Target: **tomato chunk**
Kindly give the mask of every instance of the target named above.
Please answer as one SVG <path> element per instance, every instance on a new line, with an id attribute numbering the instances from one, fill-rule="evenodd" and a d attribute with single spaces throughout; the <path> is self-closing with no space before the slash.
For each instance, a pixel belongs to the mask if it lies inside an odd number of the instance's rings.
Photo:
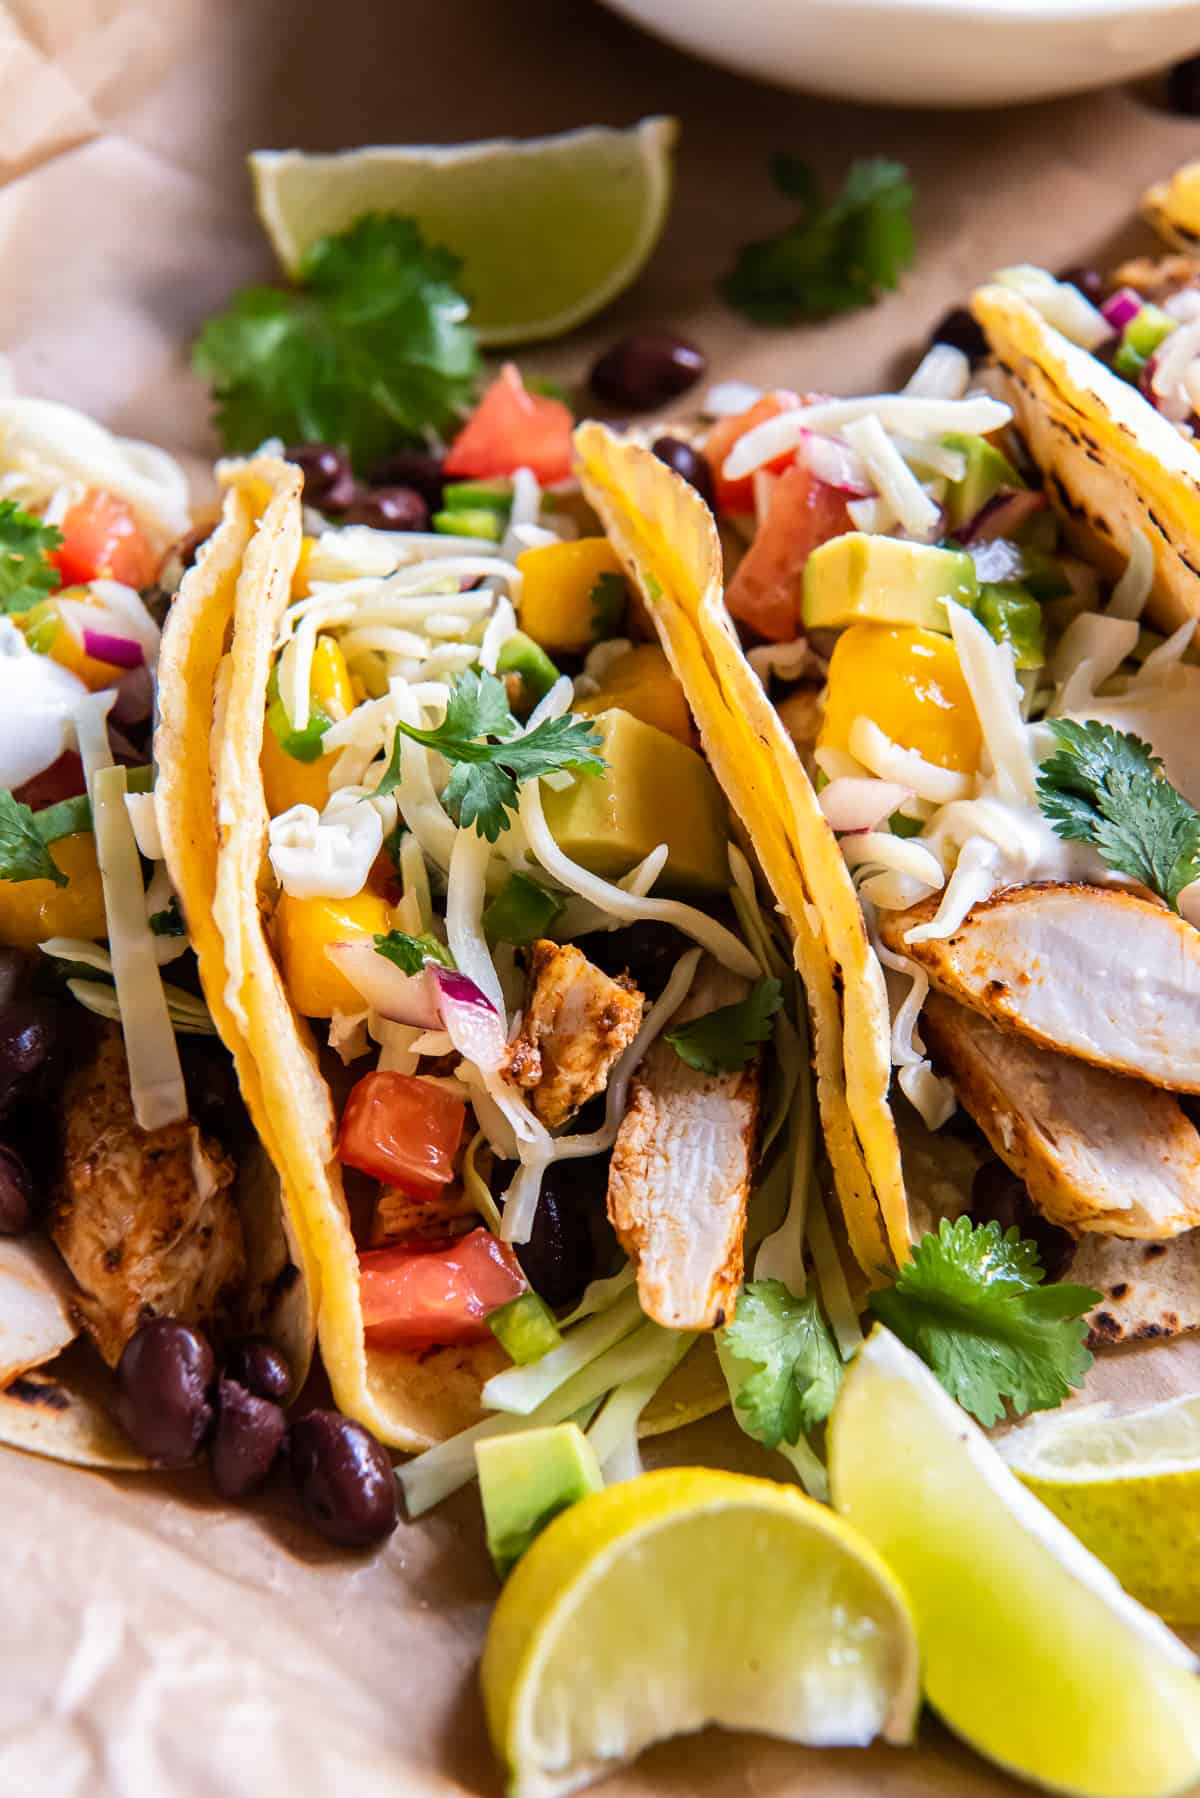
<path id="1" fill-rule="evenodd" d="M 150 584 L 157 573 L 160 560 L 145 537 L 128 502 L 105 490 L 91 489 L 67 511 L 62 521 L 63 543 L 49 558 L 59 570 L 65 585 L 81 584 L 100 578 L 111 579 L 138 589 Z"/>
<path id="2" fill-rule="evenodd" d="M 750 515 L 754 514 L 753 475 L 729 482 L 722 474 L 723 465 L 734 444 L 751 429 L 782 412 L 795 409 L 802 403 L 800 396 L 789 390 L 777 390 L 765 395 L 743 413 L 717 420 L 710 430 L 704 444 L 704 452 L 713 475 L 717 508 L 720 513 Z M 791 462 L 794 452 L 788 451 L 764 466 L 771 472 L 778 473 Z"/>
<path id="3" fill-rule="evenodd" d="M 410 1349 L 483 1340 L 488 1336 L 487 1315 L 525 1291 L 527 1284 L 512 1250 L 481 1226 L 454 1242 L 432 1248 L 392 1247 L 364 1252 L 360 1258 L 360 1294 L 365 1331 L 372 1345 Z"/>
<path id="4" fill-rule="evenodd" d="M 449 449 L 444 465 L 446 474 L 454 477 L 485 478 L 508 476 L 521 466 L 528 467 L 543 486 L 562 480 L 571 474 L 573 417 L 568 407 L 559 400 L 528 392 L 516 365 L 508 362 L 484 393 L 479 404 Z"/>
<path id="5" fill-rule="evenodd" d="M 390 1071 L 376 1071 L 365 1076 L 352 1089 L 342 1115 L 338 1148 L 342 1161 L 418 1199 L 434 1200 L 453 1177 L 453 1163 L 465 1120 L 466 1104 L 427 1080 Z"/>
<path id="6" fill-rule="evenodd" d="M 853 528 L 843 493 L 814 476 L 805 465 L 794 463 L 775 480 L 766 517 L 760 524 L 753 542 L 735 572 L 725 598 L 731 615 L 767 640 L 779 642 L 793 640 L 800 633 L 804 567 L 811 552 L 827 540 Z"/>

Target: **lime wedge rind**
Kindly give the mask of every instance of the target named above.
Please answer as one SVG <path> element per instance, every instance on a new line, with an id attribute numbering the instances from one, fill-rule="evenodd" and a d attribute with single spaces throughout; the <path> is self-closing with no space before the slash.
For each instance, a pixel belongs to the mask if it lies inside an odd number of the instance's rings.
<path id="1" fill-rule="evenodd" d="M 290 151 L 256 151 L 249 160 L 259 217 L 286 272 L 295 276 L 306 248 L 320 236 L 345 229 L 365 212 L 377 210 L 414 216 L 430 241 L 446 246 L 463 260 L 462 284 L 472 302 L 472 321 L 484 346 L 498 347 L 560 336 L 598 311 L 636 279 L 662 233 L 669 204 L 677 120 L 655 115 L 626 130 L 597 126 L 533 140 L 498 139 L 458 146 L 374 146 L 324 155 Z"/>

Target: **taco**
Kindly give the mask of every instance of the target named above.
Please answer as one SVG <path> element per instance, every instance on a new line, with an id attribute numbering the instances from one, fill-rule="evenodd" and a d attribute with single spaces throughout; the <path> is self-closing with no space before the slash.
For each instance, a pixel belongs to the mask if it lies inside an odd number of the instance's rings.
<path id="1" fill-rule="evenodd" d="M 762 868 L 796 938 L 820 1047 L 822 1019 L 809 968 L 835 993 L 842 1066 L 818 1088 L 830 1166 L 862 1288 L 894 1279 L 926 1232 L 960 1216 L 1021 1226 L 1054 1278 L 1088 1285 L 1091 1344 L 1171 1336 L 1200 1324 L 1200 1150 L 1196 1005 L 1200 992 L 1200 774 L 1193 722 L 1200 684 L 1192 640 L 1200 610 L 1200 469 L 1193 391 L 1200 392 L 1200 284 L 1177 257 L 1125 266 L 1100 309 L 1078 288 L 1033 268 L 1007 270 L 973 297 L 988 356 L 976 373 L 963 349 L 937 342 L 901 392 L 846 400 L 776 391 L 696 438 L 710 465 L 731 570 L 722 603 L 713 531 L 680 491 L 669 609 L 687 617 L 692 654 L 772 767 L 776 827 L 790 842 L 797 879 Z M 611 438 L 598 447 L 628 494 L 660 489 L 665 477 Z M 851 1179 L 833 1147 L 848 1113 L 867 1177 Z"/>
<path id="2" fill-rule="evenodd" d="M 217 834 L 210 769 L 213 682 L 264 483 L 257 467 L 228 470 L 224 514 L 184 572 L 174 548 L 191 528 L 185 480 L 174 460 L 148 445 L 121 440 L 67 406 L 7 394 L 0 402 L 0 678 L 4 679 L 0 858 L 0 1103 L 3 1109 L 0 1211 L 0 1441 L 74 1463 L 126 1468 L 153 1464 L 114 1421 L 128 1399 L 113 1376 L 148 1326 L 171 1319 L 222 1355 L 247 1337 L 265 1338 L 283 1352 L 293 1384 L 304 1381 L 314 1343 L 314 1282 L 281 1204 L 279 1181 L 241 1101 L 261 1115 L 245 1050 L 227 1030 L 236 1073 L 203 994 L 221 991 L 210 923 Z M 156 694 L 164 719 L 152 741 Z"/>
<path id="3" fill-rule="evenodd" d="M 764 752 L 727 735 L 726 707 L 687 636 L 653 614 L 637 507 L 614 491 L 586 428 L 577 435 L 581 480 L 542 491 L 531 473 L 448 484 L 434 530 L 398 532 L 328 522 L 295 496 L 265 517 L 239 579 L 215 764 L 220 837 L 213 909 L 227 973 L 218 1025 L 249 1048 L 265 1109 L 263 1131 L 320 1267 L 320 1350 L 339 1406 L 396 1448 L 428 1449 L 407 1486 L 412 1510 L 470 1476 L 477 1432 L 595 1412 L 605 1457 L 631 1461 L 635 1433 L 674 1427 L 727 1401 L 711 1340 L 735 1305 L 748 1248 L 767 1236 L 799 1280 L 804 1191 L 792 1193 L 798 1133 L 811 1139 L 813 1120 L 793 1098 L 807 1089 L 806 1014 L 789 949 L 759 884 L 762 869 L 800 896 L 794 847 L 774 821 L 777 773 Z M 817 1047 L 821 1068 L 841 1085 L 841 1025 L 829 990 Z M 837 1150 L 869 1191 L 855 1132 L 846 1118 Z"/>

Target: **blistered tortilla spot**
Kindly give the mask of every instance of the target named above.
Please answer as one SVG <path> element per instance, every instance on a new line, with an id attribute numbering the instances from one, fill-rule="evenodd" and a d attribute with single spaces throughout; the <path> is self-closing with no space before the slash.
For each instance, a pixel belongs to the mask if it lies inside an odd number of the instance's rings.
<path id="1" fill-rule="evenodd" d="M 1106 1311 L 1097 1311 L 1092 1314 L 1090 1321 L 1090 1334 L 1093 1339 L 1104 1342 L 1118 1342 L 1124 1334 L 1123 1328 L 1119 1321 Z"/>
<path id="2" fill-rule="evenodd" d="M 48 1382 L 41 1382 L 21 1376 L 14 1380 L 4 1389 L 7 1396 L 31 1407 L 40 1407 L 55 1412 L 60 1412 L 69 1409 L 70 1399 L 62 1389 Z"/>
<path id="3" fill-rule="evenodd" d="M 1156 1259 L 1167 1252 L 1168 1245 L 1164 1242 L 1153 1242 L 1145 1245 L 1144 1258 L 1150 1260 Z"/>
<path id="4" fill-rule="evenodd" d="M 1125 1297 L 1129 1290 L 1128 1282 L 1118 1282 L 1110 1288 L 1109 1297 L 1116 1302 Z"/>

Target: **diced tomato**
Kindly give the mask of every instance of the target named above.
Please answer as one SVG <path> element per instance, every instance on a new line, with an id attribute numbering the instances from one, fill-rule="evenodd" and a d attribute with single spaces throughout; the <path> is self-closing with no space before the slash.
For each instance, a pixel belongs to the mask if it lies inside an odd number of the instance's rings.
<path id="1" fill-rule="evenodd" d="M 793 640 L 800 632 L 804 566 L 811 552 L 827 540 L 853 528 L 843 493 L 815 477 L 805 465 L 794 463 L 775 480 L 766 517 L 759 526 L 751 546 L 736 571 L 725 596 L 731 615 L 767 640 L 781 642 Z"/>
<path id="2" fill-rule="evenodd" d="M 59 570 L 65 585 L 81 584 L 100 578 L 111 579 L 138 589 L 149 585 L 156 576 L 160 560 L 146 539 L 128 502 L 106 491 L 93 489 L 67 511 L 62 521 L 63 545 L 48 558 Z"/>
<path id="3" fill-rule="evenodd" d="M 802 402 L 800 396 L 789 390 L 777 390 L 765 395 L 743 413 L 719 420 L 711 427 L 704 444 L 704 453 L 712 472 L 718 511 L 723 514 L 751 515 L 754 511 L 753 475 L 732 482 L 723 478 L 722 467 L 734 444 L 751 429 L 782 412 L 796 409 Z M 791 462 L 794 452 L 789 450 L 764 466 L 771 472 L 779 472 Z"/>
<path id="4" fill-rule="evenodd" d="M 360 1258 L 360 1293 L 365 1332 L 373 1345 L 409 1349 L 482 1340 L 488 1336 L 487 1316 L 526 1290 L 526 1282 L 512 1250 L 481 1226 L 454 1242 L 433 1248 L 394 1247 L 364 1252 Z"/>
<path id="5" fill-rule="evenodd" d="M 13 797 L 35 811 L 86 792 L 86 782 L 81 757 L 73 750 L 65 750 L 55 761 L 28 781 L 13 789 Z"/>
<path id="6" fill-rule="evenodd" d="M 447 452 L 444 465 L 447 476 L 485 479 L 506 476 L 520 467 L 528 467 L 543 486 L 562 480 L 571 474 L 573 417 L 568 407 L 559 400 L 528 392 L 516 365 L 508 362 L 484 393 L 479 404 Z"/>
<path id="7" fill-rule="evenodd" d="M 427 1080 L 390 1071 L 376 1071 L 363 1077 L 352 1089 L 342 1115 L 338 1148 L 342 1161 L 419 1199 L 433 1200 L 453 1177 L 453 1163 L 465 1120 L 466 1104 Z"/>

